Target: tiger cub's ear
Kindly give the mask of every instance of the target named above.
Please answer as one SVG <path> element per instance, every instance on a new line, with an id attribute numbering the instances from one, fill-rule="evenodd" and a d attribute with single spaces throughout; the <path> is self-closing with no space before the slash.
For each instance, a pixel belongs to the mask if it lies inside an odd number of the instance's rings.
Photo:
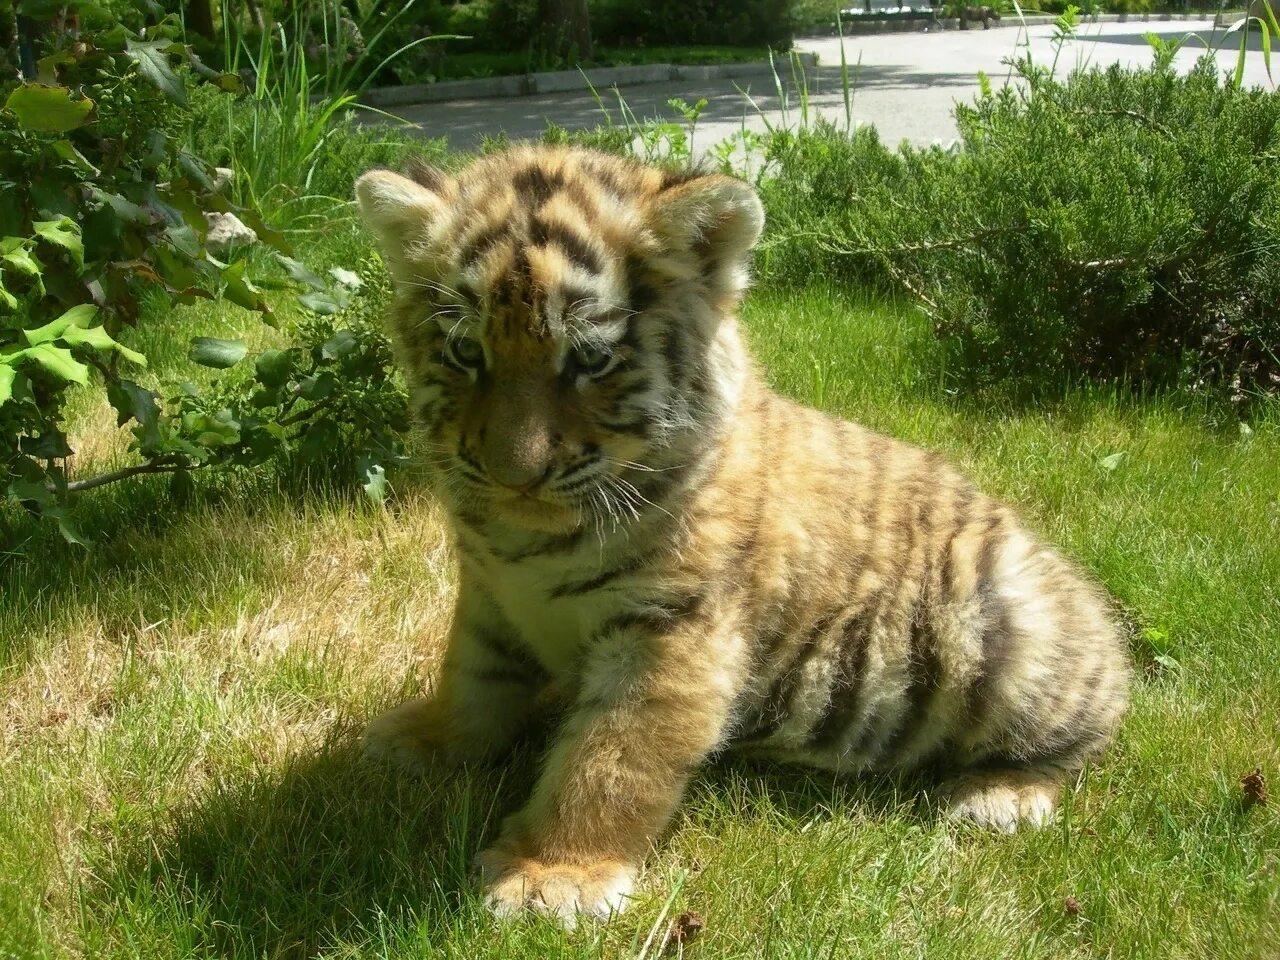
<path id="1" fill-rule="evenodd" d="M 452 191 L 452 183 L 445 175 L 431 168 L 418 168 L 413 171 L 413 179 L 385 170 L 372 170 L 362 175 L 355 183 L 355 196 L 361 219 L 373 234 L 385 257 L 390 261 L 400 260 L 415 247 L 428 241 L 433 224 L 447 208 L 448 198 Z"/>
<path id="2" fill-rule="evenodd" d="M 651 223 L 671 252 L 689 250 L 705 258 L 711 266 L 735 265 L 742 261 L 758 239 L 764 226 L 764 209 L 754 190 L 746 183 L 723 174 L 706 174 L 674 178 L 672 184 L 659 191 L 652 199 Z"/>

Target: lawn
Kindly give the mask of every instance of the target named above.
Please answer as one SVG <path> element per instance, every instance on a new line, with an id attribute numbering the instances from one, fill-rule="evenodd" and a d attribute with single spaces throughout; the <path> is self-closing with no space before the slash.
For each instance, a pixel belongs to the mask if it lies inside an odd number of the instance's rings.
<path id="1" fill-rule="evenodd" d="M 782 391 L 948 454 L 1094 570 L 1118 597 L 1132 622 L 1137 670 L 1132 710 L 1106 763 L 1086 772 L 1055 826 L 1007 838 L 938 822 L 916 783 L 853 783 L 782 769 L 720 764 L 699 775 L 675 823 L 650 859 L 638 903 L 613 924 L 565 933 L 543 922 L 492 923 L 467 879 L 470 858 L 529 784 L 537 750 L 528 747 L 506 767 L 418 783 L 361 762 L 352 745 L 369 715 L 421 689 L 448 617 L 453 572 L 438 512 L 404 473 L 389 508 L 260 479 L 207 478 L 192 502 L 174 504 L 163 481 L 139 480 L 100 490 L 80 502 L 80 525 L 98 541 L 87 553 L 17 519 L 0 563 L 0 957 L 656 957 L 670 919 L 691 910 L 706 920 L 700 936 L 667 952 L 694 957 L 1028 957 L 1275 958 L 1280 937 L 1280 802 L 1248 807 L 1239 780 L 1256 767 L 1280 781 L 1280 413 L 1262 411 L 1247 428 L 1219 425 L 1182 401 L 1079 390 L 1037 407 L 949 392 L 923 320 L 907 307 L 817 288 L 755 291 L 744 318 L 768 377 Z M 240 321 L 232 314 L 176 317 L 177 328 L 216 335 Z M 72 433 L 100 429 L 110 412 L 81 402 Z M 98 441 L 82 458 L 108 467 L 124 445 Z"/>

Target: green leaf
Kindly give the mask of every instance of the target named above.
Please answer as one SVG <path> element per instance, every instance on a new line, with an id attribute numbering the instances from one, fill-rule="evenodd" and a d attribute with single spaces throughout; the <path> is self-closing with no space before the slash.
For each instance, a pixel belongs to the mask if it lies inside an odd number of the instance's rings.
<path id="1" fill-rule="evenodd" d="M 324 399 L 333 393 L 337 386 L 337 381 L 333 374 L 328 371 L 319 375 L 308 376 L 299 383 L 299 392 L 303 399 L 314 402 Z"/>
<path id="2" fill-rule="evenodd" d="M 267 350 L 259 356 L 255 364 L 256 378 L 258 382 L 269 388 L 279 387 L 287 381 L 292 371 L 295 356 L 290 351 L 280 350 Z"/>
<path id="3" fill-rule="evenodd" d="M 212 415 L 201 412 L 189 412 L 182 417 L 183 430 L 198 444 L 208 447 L 227 446 L 237 444 L 240 439 L 240 426 L 229 410 L 224 408 Z"/>
<path id="4" fill-rule="evenodd" d="M 76 63 L 76 57 L 67 50 L 60 50 L 37 59 L 37 78 L 39 82 L 51 85 L 58 85 L 57 71 L 60 66 L 70 65 Z M 30 2 L 26 9 L 30 11 Z M 28 12 L 28 16 L 34 15 Z"/>
<path id="5" fill-rule="evenodd" d="M 154 451 L 161 441 L 158 425 L 161 412 L 155 393 L 129 380 L 120 380 L 108 384 L 108 399 L 117 412 L 117 425 L 122 426 L 132 418 L 140 424 L 134 431 L 144 455 Z"/>
<path id="6" fill-rule="evenodd" d="M 25 349 L 22 353 L 40 364 L 46 371 L 63 380 L 84 384 L 88 382 L 89 367 L 75 359 L 69 350 L 46 343 L 42 343 Z"/>
<path id="7" fill-rule="evenodd" d="M 364 284 L 359 275 L 352 271 L 341 267 L 331 267 L 329 272 L 340 284 L 352 290 L 357 290 Z"/>
<path id="8" fill-rule="evenodd" d="M 235 365 L 246 355 L 247 347 L 244 341 L 239 339 L 234 340 L 203 337 L 195 337 L 188 355 L 190 360 L 201 365 L 218 369 L 225 369 Z"/>
<path id="9" fill-rule="evenodd" d="M 71 218 L 80 216 L 79 196 L 72 197 L 62 183 L 34 181 L 29 186 L 30 197 L 35 206 L 37 216 L 49 220 L 65 217 Z"/>
<path id="10" fill-rule="evenodd" d="M 261 242 L 284 254 L 289 254 L 293 252 L 293 247 L 283 232 L 270 226 L 258 213 L 251 208 L 241 208 L 238 214 L 241 220 L 253 229 Z"/>
<path id="11" fill-rule="evenodd" d="M 1126 457 L 1125 452 L 1117 452 L 1099 459 L 1099 465 L 1108 471 L 1113 471 L 1117 469 Z"/>
<path id="12" fill-rule="evenodd" d="M 18 306 L 18 300 L 8 291 L 4 285 L 2 275 L 0 275 L 0 304 L 3 304 L 7 309 L 16 310 Z"/>
<path id="13" fill-rule="evenodd" d="M 265 424 L 250 415 L 241 420 L 241 442 L 242 448 L 233 459 L 234 463 L 249 466 L 263 463 L 280 452 L 281 440 L 273 430 L 277 429 L 274 424 Z"/>
<path id="14" fill-rule="evenodd" d="M 53 493 L 43 480 L 32 477 L 13 479 L 8 485 L 7 492 L 10 497 L 18 502 L 31 504 L 42 508 L 53 503 Z M 43 476 L 43 471 L 39 471 L 39 476 Z"/>
<path id="15" fill-rule="evenodd" d="M 271 311 L 260 290 L 245 276 L 246 264 L 244 260 L 239 260 L 220 271 L 224 282 L 223 295 L 232 302 L 247 309 L 265 313 L 269 315 Z"/>
<path id="16" fill-rule="evenodd" d="M 41 512 L 42 516 L 52 518 L 56 523 L 63 538 L 69 543 L 83 547 L 88 548 L 89 544 L 80 533 L 70 517 L 65 507 L 59 506 L 45 507 Z"/>
<path id="17" fill-rule="evenodd" d="M 17 272 L 25 275 L 34 278 L 39 293 L 42 297 L 45 292 L 41 264 L 36 260 L 25 246 L 17 246 L 0 255 L 0 261 Z"/>
<path id="18" fill-rule="evenodd" d="M 355 351 L 359 345 L 359 341 L 350 330 L 341 330 L 324 343 L 321 349 L 322 356 L 328 359 L 339 359 Z"/>
<path id="19" fill-rule="evenodd" d="M 320 277 L 313 272 L 304 264 L 297 260 L 282 254 L 277 254 L 277 259 L 284 267 L 292 279 L 298 282 L 310 287 L 314 290 L 321 291 L 327 290 L 328 284 Z"/>
<path id="20" fill-rule="evenodd" d="M 341 312 L 349 304 L 349 298 L 344 291 L 339 288 L 332 291 L 315 291 L 299 296 L 298 301 L 303 307 L 319 315 L 333 315 Z"/>
<path id="21" fill-rule="evenodd" d="M 181 46 L 166 40 L 143 42 L 127 39 L 125 54 L 137 63 L 141 74 L 145 79 L 162 92 L 167 98 L 183 107 L 187 106 L 187 99 L 184 85 L 169 63 L 168 54 L 176 46 L 181 50 Z"/>
<path id="22" fill-rule="evenodd" d="M 281 400 L 278 389 L 269 389 L 263 388 L 254 391 L 250 397 L 250 404 L 256 409 L 262 409 L 278 405 Z"/>
<path id="23" fill-rule="evenodd" d="M 373 503 L 380 505 L 385 501 L 387 486 L 385 471 L 382 465 L 375 463 L 363 463 L 361 471 L 361 486 L 364 492 Z"/>
<path id="24" fill-rule="evenodd" d="M 1248 25 L 1250 18 L 1246 17 L 1244 20 L 1245 27 L 1242 33 L 1238 57 L 1236 66 L 1232 80 L 1232 87 L 1237 90 L 1241 88 L 1246 65 L 1246 61 L 1248 34 Z"/>
<path id="25" fill-rule="evenodd" d="M 116 194 L 108 192 L 91 185 L 88 189 L 90 195 L 94 202 L 107 206 L 122 220 L 145 225 L 149 225 L 156 221 L 157 217 L 154 213 Z"/>
<path id="26" fill-rule="evenodd" d="M 71 456 L 72 451 L 67 442 L 66 435 L 56 428 L 47 428 L 38 436 L 25 436 L 19 439 L 19 448 L 22 453 L 30 457 L 46 460 Z"/>
<path id="27" fill-rule="evenodd" d="M 64 139 L 55 142 L 52 146 L 56 154 L 63 159 L 72 163 L 82 171 L 93 177 L 98 177 L 101 171 L 88 160 L 69 140 Z"/>
<path id="28" fill-rule="evenodd" d="M 65 331 L 72 327 L 85 328 L 92 321 L 99 310 L 94 304 L 80 304 L 67 310 L 57 318 L 38 328 L 31 330 L 24 330 L 23 334 L 28 343 L 33 345 L 50 342 L 63 336 Z"/>
<path id="29" fill-rule="evenodd" d="M 1259 20 L 1259 26 L 1261 34 L 1263 60 L 1268 78 L 1271 79 L 1271 42 L 1270 27 L 1266 21 Z M 1270 6 L 1264 3 L 1264 7 L 1270 12 Z"/>
<path id="30" fill-rule="evenodd" d="M 214 168 L 205 160 L 183 147 L 178 154 L 178 163 L 181 170 L 198 186 L 207 191 L 212 191 L 214 183 L 213 178 L 215 174 Z"/>
<path id="31" fill-rule="evenodd" d="M 28 130 L 47 133 L 61 133 L 78 128 L 88 122 L 95 106 L 93 99 L 72 100 L 70 88 L 34 83 L 29 83 L 16 88 L 6 100 L 5 107 L 15 115 L 20 126 Z"/>
<path id="32" fill-rule="evenodd" d="M 0 408 L 12 397 L 12 386 L 17 374 L 17 370 L 12 366 L 3 362 L 3 358 L 0 358 Z"/>
<path id="33" fill-rule="evenodd" d="M 245 85 L 243 80 L 239 74 L 234 73 L 224 72 L 208 78 L 208 82 L 219 89 L 228 93 L 237 94 L 245 92 Z"/>
<path id="34" fill-rule="evenodd" d="M 199 236 L 189 224 L 184 222 L 166 227 L 163 233 L 166 238 L 178 252 L 190 258 L 198 258 L 201 254 L 201 241 Z"/>
<path id="35" fill-rule="evenodd" d="M 143 367 L 147 366 L 147 360 L 143 355 L 121 344 L 110 336 L 102 325 L 86 329 L 72 326 L 63 332 L 61 340 L 70 346 L 84 346 L 103 351 L 116 351 L 128 360 Z"/>
<path id="36" fill-rule="evenodd" d="M 66 216 L 53 220 L 37 221 L 32 224 L 33 231 L 44 240 L 64 248 L 69 252 L 79 269 L 84 270 L 84 253 L 80 230 L 76 223 Z"/>

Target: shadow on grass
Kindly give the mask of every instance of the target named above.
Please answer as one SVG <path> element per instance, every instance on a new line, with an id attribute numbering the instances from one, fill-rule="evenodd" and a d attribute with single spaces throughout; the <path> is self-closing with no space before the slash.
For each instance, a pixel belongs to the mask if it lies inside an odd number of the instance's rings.
<path id="1" fill-rule="evenodd" d="M 109 860 L 93 870 L 98 880 L 86 906 L 106 929 L 146 930 L 148 921 L 169 935 L 182 929 L 194 954 L 233 957 L 311 958 L 337 948 L 408 938 L 427 953 L 447 942 L 498 948 L 514 931 L 494 924 L 482 905 L 469 871 L 474 854 L 499 831 L 502 817 L 522 804 L 535 776 L 541 741 L 536 737 L 519 748 L 501 768 L 464 770 L 418 780 L 363 760 L 348 736 L 310 756 L 294 756 L 280 765 L 216 784 L 161 825 L 141 823 L 121 836 Z M 735 759 L 709 765 L 694 782 L 689 800 L 695 820 L 707 794 L 725 801 L 733 812 L 729 820 L 714 812 L 706 826 L 718 834 L 722 823 L 779 818 L 785 823 L 833 817 L 854 809 L 878 819 L 902 815 L 919 793 L 916 782 L 843 780 Z"/>
<path id="2" fill-rule="evenodd" d="M 99 869 L 92 913 L 108 927 L 139 928 L 139 917 L 154 917 L 163 931 L 185 930 L 196 955 L 312 957 L 338 945 L 368 942 L 386 922 L 415 929 L 425 944 L 488 922 L 469 877 L 471 858 L 528 788 L 532 755 L 524 750 L 503 770 L 470 770 L 419 779 L 364 761 L 349 741 L 214 786 L 159 827 L 141 825 L 138 834 L 119 838 L 122 850 Z"/>

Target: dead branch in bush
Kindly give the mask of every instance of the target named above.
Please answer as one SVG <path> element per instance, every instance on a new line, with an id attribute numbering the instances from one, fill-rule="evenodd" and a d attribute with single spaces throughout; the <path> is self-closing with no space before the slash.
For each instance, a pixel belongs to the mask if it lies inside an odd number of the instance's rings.
<path id="1" fill-rule="evenodd" d="M 1140 123 L 1170 139 L 1175 139 L 1174 132 L 1158 121 L 1138 111 L 1130 109 L 1077 109 L 1070 111 L 1073 116 L 1103 116 L 1136 120 Z"/>
<path id="2" fill-rule="evenodd" d="M 936 319 L 938 307 L 936 302 L 911 282 L 901 270 L 894 266 L 887 258 L 883 258 L 883 265 L 892 277 L 899 283 L 913 296 L 924 304 L 925 313 L 932 319 Z"/>
<path id="3" fill-rule="evenodd" d="M 837 255 L 882 257 L 907 254 L 926 253 L 943 250 L 965 250 L 969 252 L 979 252 L 973 249 L 974 245 L 994 237 L 1026 232 L 1030 228 L 1025 223 L 1009 226 L 984 229 L 964 237 L 943 240 L 897 245 L 890 247 L 846 247 L 835 244 L 826 234 L 804 231 L 790 234 L 782 240 L 805 238 L 815 239 L 824 250 Z"/>
<path id="4" fill-rule="evenodd" d="M 1138 261 L 1137 258 L 1123 256 L 1111 258 L 1080 262 L 1076 262 L 1075 266 L 1079 269 L 1086 270 L 1099 270 L 1121 268 L 1129 266 Z"/>

